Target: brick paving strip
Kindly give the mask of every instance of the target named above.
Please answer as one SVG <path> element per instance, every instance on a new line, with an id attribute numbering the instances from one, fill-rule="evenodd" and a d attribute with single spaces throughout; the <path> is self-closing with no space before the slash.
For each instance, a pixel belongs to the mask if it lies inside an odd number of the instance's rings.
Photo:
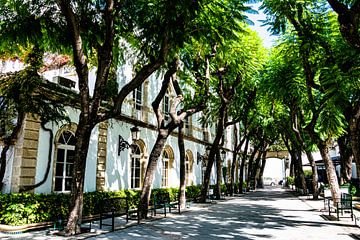
<path id="1" fill-rule="evenodd" d="M 323 200 L 314 201 L 306 197 L 298 196 L 288 190 L 277 188 L 267 188 L 236 197 L 229 197 L 224 201 L 217 201 L 213 204 L 192 204 L 189 210 L 181 214 L 171 214 L 166 218 L 147 222 L 112 232 L 96 232 L 91 234 L 67 238 L 47 235 L 45 231 L 41 231 L 18 234 L 18 236 L 0 235 L 0 239 L 31 239 L 35 240 L 52 239 L 100 239 L 104 240 L 113 239 L 169 239 L 173 240 L 182 239 L 242 239 L 246 240 L 255 239 L 307 240 L 312 239 L 319 240 L 324 239 L 328 240 L 332 239 L 343 240 L 359 239 L 360 230 L 350 219 L 342 219 L 338 221 L 330 221 L 320 217 L 327 214 L 323 209 Z"/>

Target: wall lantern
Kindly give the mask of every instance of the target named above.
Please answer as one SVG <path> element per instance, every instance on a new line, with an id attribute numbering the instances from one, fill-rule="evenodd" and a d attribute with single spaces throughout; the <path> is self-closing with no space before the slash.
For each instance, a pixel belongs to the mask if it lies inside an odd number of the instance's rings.
<path id="1" fill-rule="evenodd" d="M 211 147 L 209 144 L 206 148 L 206 156 L 208 157 L 210 155 Z"/>
<path id="2" fill-rule="evenodd" d="M 223 162 L 224 162 L 226 157 L 226 151 L 223 149 L 221 152 L 222 159 L 221 157 L 222 161 Z"/>
<path id="3" fill-rule="evenodd" d="M 129 144 L 120 134 L 119 137 L 118 154 L 119 157 L 120 155 L 120 153 L 126 149 L 128 149 L 133 146 L 133 144 Z M 138 140 L 139 140 L 139 136 L 140 132 L 139 128 L 136 126 L 135 126 L 131 128 L 130 129 L 132 137 L 132 141 L 134 142 Z"/>
<path id="4" fill-rule="evenodd" d="M 135 126 L 131 128 L 130 129 L 132 136 L 132 141 L 134 142 L 138 140 L 139 140 L 140 136 L 140 129 L 136 126 Z"/>

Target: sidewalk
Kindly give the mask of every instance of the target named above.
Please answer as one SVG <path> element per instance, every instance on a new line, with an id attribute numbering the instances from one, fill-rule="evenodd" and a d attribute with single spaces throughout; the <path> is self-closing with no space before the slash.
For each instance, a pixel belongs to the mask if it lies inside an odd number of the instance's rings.
<path id="1" fill-rule="evenodd" d="M 101 233 L 98 229 L 95 236 L 84 235 L 80 238 L 105 240 L 112 239 L 204 239 L 208 240 L 217 239 L 280 239 L 284 240 L 293 239 L 297 240 L 304 239 L 322 239 L 327 240 L 332 239 L 341 240 L 360 239 L 360 228 L 356 227 L 350 219 L 341 219 L 341 221 L 330 221 L 321 217 L 322 214 L 327 214 L 327 212 L 322 212 L 323 206 L 323 200 L 314 201 L 305 197 L 300 197 L 291 192 L 278 188 L 270 188 L 248 193 L 239 197 L 229 197 L 224 201 L 217 201 L 216 204 L 193 204 L 189 211 L 185 212 L 180 215 L 172 214 L 167 217 L 159 220 L 148 222 L 113 232 Z M 0 234 L 0 239 L 31 239 L 35 240 L 50 239 L 79 239 L 79 237 L 65 238 L 47 235 L 46 231 L 39 231 L 10 236 Z"/>

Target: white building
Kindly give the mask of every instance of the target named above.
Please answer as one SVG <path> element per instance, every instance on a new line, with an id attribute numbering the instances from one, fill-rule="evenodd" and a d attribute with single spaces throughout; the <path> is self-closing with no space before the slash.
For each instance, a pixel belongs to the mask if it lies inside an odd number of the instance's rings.
<path id="1" fill-rule="evenodd" d="M 146 169 L 147 162 L 157 136 L 156 119 L 151 107 L 152 102 L 160 88 L 160 81 L 156 79 L 156 73 L 149 78 L 141 86 L 128 96 L 123 106 L 123 120 L 111 120 L 99 124 L 93 129 L 88 152 L 85 179 L 85 191 L 107 190 L 112 191 L 122 189 L 140 189 Z M 74 135 L 79 118 L 79 111 L 69 105 L 66 109 L 71 122 L 59 124 L 50 122 L 45 125 L 46 129 L 42 128 L 38 119 L 27 115 L 20 136 L 15 145 L 8 153 L 9 154 L 4 182 L 3 192 L 18 192 L 22 186 L 30 185 L 40 182 L 44 177 L 48 164 L 50 160 L 50 171 L 45 183 L 33 191 L 36 193 L 69 192 L 72 179 L 71 174 L 73 165 L 74 147 L 75 140 Z M 212 143 L 213 133 L 210 128 L 202 126 L 198 121 L 201 113 L 196 113 L 185 123 L 185 140 L 187 185 L 197 185 L 202 183 L 202 163 L 198 158 L 198 154 L 204 155 L 207 144 Z M 179 187 L 179 155 L 176 132 L 169 137 L 158 165 L 153 186 L 154 188 L 165 187 Z M 57 83 L 78 92 L 77 77 L 73 69 L 66 67 L 58 69 L 48 70 L 43 75 L 49 81 Z M 118 83 L 120 87 L 130 80 L 133 75 L 132 66 L 125 65 L 118 69 Z M 227 129 L 225 136 L 225 148 L 232 149 L 231 145 L 233 141 L 233 129 Z M 170 88 L 162 103 L 164 112 L 168 111 L 169 101 L 174 95 L 174 91 Z M 140 139 L 132 143 L 130 128 L 135 126 L 140 129 Z M 91 70 L 89 79 L 90 95 L 93 91 L 95 78 L 95 70 Z M 130 144 L 134 144 L 134 148 L 126 148 L 120 151 L 122 139 Z M 229 163 L 232 157 L 228 151 L 225 163 Z M 212 177 L 212 185 L 216 178 Z"/>

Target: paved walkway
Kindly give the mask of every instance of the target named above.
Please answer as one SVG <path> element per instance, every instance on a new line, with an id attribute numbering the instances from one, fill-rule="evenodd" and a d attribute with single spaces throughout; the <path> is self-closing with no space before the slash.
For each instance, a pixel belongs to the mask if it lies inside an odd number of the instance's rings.
<path id="1" fill-rule="evenodd" d="M 327 220 L 321 217 L 322 214 L 326 215 L 326 212 L 321 212 L 323 205 L 323 200 L 315 201 L 294 195 L 294 194 L 279 188 L 270 188 L 262 190 L 258 190 L 239 197 L 228 198 L 224 201 L 219 201 L 215 204 L 195 204 L 191 206 L 190 210 L 179 215 L 175 214 L 163 219 L 149 222 L 117 231 L 87 237 L 87 239 L 98 239 L 102 240 L 115 239 L 204 239 L 208 240 L 215 239 L 241 239 L 245 240 L 256 239 L 293 239 L 297 240 L 322 239 L 331 240 L 329 239 L 343 240 L 360 239 L 360 228 L 354 226 L 354 222 L 350 220 L 332 221 Z M 46 235 L 42 232 L 20 234 L 17 236 L 0 236 L 6 239 L 14 238 L 39 240 L 46 239 L 60 239 L 62 238 Z"/>

